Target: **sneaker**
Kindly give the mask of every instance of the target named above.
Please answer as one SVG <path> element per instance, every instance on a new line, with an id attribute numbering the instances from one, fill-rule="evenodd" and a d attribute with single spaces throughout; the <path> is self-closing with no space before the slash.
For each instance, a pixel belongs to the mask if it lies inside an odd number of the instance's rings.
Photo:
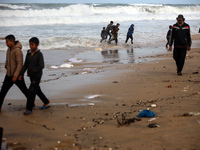
<path id="1" fill-rule="evenodd" d="M 41 108 L 42 110 L 47 109 L 51 106 L 49 106 L 50 102 L 49 101 L 48 103 L 43 105 Z"/>
<path id="2" fill-rule="evenodd" d="M 182 73 L 181 72 L 177 72 L 178 77 L 179 76 L 182 76 Z"/>
<path id="3" fill-rule="evenodd" d="M 27 109 L 24 113 L 24 115 L 28 115 L 32 114 L 32 112 L 28 110 Z"/>

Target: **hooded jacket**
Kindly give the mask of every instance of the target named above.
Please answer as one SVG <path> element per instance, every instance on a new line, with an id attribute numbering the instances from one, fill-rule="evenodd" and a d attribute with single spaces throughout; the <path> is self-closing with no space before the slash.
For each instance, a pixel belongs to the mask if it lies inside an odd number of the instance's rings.
<path id="1" fill-rule="evenodd" d="M 131 25 L 127 33 L 127 36 L 131 36 L 132 35 L 134 31 L 134 26 L 133 28 L 134 24 L 131 24 Z"/>
<path id="2" fill-rule="evenodd" d="M 186 47 L 190 47 L 192 43 L 191 39 L 190 30 L 190 26 L 188 24 L 184 23 L 183 24 L 181 27 L 178 23 L 177 23 L 173 25 L 173 27 L 172 31 L 169 45 L 172 46 L 172 45 L 174 41 L 174 47 L 180 47 L 178 48 L 184 47 L 182 48 Z"/>
<path id="3" fill-rule="evenodd" d="M 18 77 L 23 66 L 23 54 L 21 50 L 22 48 L 22 44 L 18 41 L 16 41 L 15 44 L 15 46 L 11 48 L 8 48 L 6 55 L 6 58 L 5 67 L 7 70 L 7 76 L 12 77 L 13 77 L 13 76 L 18 78 Z"/>
<path id="4" fill-rule="evenodd" d="M 31 54 L 31 50 L 28 50 L 27 53 L 26 57 L 25 62 L 22 69 L 20 74 L 23 75 L 24 75 L 24 74 L 27 69 L 28 76 L 33 77 L 41 77 L 42 75 L 42 70 L 44 67 L 44 63 L 43 54 L 39 51 L 41 50 L 37 50 L 32 56 Z"/>

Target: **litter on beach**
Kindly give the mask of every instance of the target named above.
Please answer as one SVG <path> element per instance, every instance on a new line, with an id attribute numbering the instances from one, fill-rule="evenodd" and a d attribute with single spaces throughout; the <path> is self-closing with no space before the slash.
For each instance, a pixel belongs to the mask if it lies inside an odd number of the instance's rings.
<path id="1" fill-rule="evenodd" d="M 91 99 L 101 96 L 99 95 L 90 95 L 92 96 L 88 96 L 85 98 Z"/>
<path id="2" fill-rule="evenodd" d="M 142 110 L 138 115 L 137 117 L 145 117 L 148 118 L 156 116 L 155 115 L 152 111 L 148 110 Z"/>
<path id="3" fill-rule="evenodd" d="M 69 63 L 66 63 L 59 66 L 62 68 L 69 68 L 73 67 L 73 64 Z"/>
<path id="4" fill-rule="evenodd" d="M 83 62 L 83 60 L 79 60 L 76 58 L 69 58 L 71 59 L 67 59 L 71 62 L 76 63 Z"/>
<path id="5" fill-rule="evenodd" d="M 57 66 L 52 66 L 49 68 L 56 69 L 59 67 Z"/>
<path id="6" fill-rule="evenodd" d="M 98 69 L 96 68 L 85 68 L 82 70 L 86 71 L 90 71 Z"/>
<path id="7" fill-rule="evenodd" d="M 94 103 L 88 103 L 88 106 L 94 106 Z"/>

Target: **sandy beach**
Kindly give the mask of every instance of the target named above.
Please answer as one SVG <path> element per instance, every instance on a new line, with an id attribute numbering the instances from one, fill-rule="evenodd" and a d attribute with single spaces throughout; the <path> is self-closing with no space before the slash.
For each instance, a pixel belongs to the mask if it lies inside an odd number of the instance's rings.
<path id="1" fill-rule="evenodd" d="M 49 109 L 41 110 L 42 103 L 38 98 L 36 101 L 36 106 L 32 114 L 28 116 L 23 115 L 26 101 L 24 97 L 16 86 L 13 86 L 6 98 L 0 116 L 0 127 L 4 128 L 2 148 L 16 150 L 31 150 L 35 149 L 48 150 L 67 150 L 74 149 L 107 150 L 112 150 L 116 149 L 123 150 L 200 150 L 200 48 L 200 34 L 192 36 L 193 42 L 192 49 L 188 52 L 183 70 L 183 76 L 177 76 L 175 63 L 172 56 L 172 52 L 165 50 L 165 47 L 157 46 L 149 47 L 159 49 L 163 49 L 164 52 L 160 54 L 151 54 L 144 56 L 134 55 L 134 47 L 131 55 L 127 54 L 130 48 L 120 50 L 112 49 L 103 47 L 91 54 L 81 55 L 77 58 L 84 62 L 72 63 L 75 66 L 69 69 L 64 68 L 52 69 L 52 65 L 57 65 L 64 64 L 65 59 L 61 57 L 57 64 L 51 64 L 51 57 L 47 60 L 41 85 L 44 92 L 51 102 Z M 149 109 L 157 115 L 151 118 L 140 118 L 136 116 L 142 111 Z M 52 51 L 44 51 L 44 57 L 53 56 Z M 3 75 L 5 75 L 5 70 L 1 66 L 1 81 L 3 81 Z M 121 56 L 127 57 L 125 64 L 121 60 Z M 26 78 L 27 86 L 29 83 L 28 78 Z M 152 128 L 148 127 L 151 123 Z M 90 55 L 94 55 L 93 59 Z"/>

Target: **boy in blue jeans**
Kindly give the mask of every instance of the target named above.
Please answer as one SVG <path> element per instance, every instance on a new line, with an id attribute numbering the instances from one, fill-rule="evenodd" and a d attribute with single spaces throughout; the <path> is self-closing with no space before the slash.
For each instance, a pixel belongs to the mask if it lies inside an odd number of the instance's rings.
<path id="1" fill-rule="evenodd" d="M 28 115 L 32 113 L 32 110 L 34 106 L 34 103 L 36 95 L 41 99 L 44 104 L 42 107 L 42 109 L 46 109 L 48 104 L 50 103 L 49 101 L 41 90 L 40 86 L 39 85 L 41 80 L 42 74 L 42 70 L 44 67 L 44 62 L 43 55 L 38 48 L 39 44 L 39 39 L 35 37 L 34 37 L 29 40 L 30 51 L 29 49 L 27 52 L 26 59 L 20 74 L 19 79 L 20 80 L 21 80 L 26 70 L 27 70 L 28 75 L 30 78 L 31 83 L 29 89 L 29 96 L 26 107 L 27 110 L 24 113 L 24 115 Z"/>

